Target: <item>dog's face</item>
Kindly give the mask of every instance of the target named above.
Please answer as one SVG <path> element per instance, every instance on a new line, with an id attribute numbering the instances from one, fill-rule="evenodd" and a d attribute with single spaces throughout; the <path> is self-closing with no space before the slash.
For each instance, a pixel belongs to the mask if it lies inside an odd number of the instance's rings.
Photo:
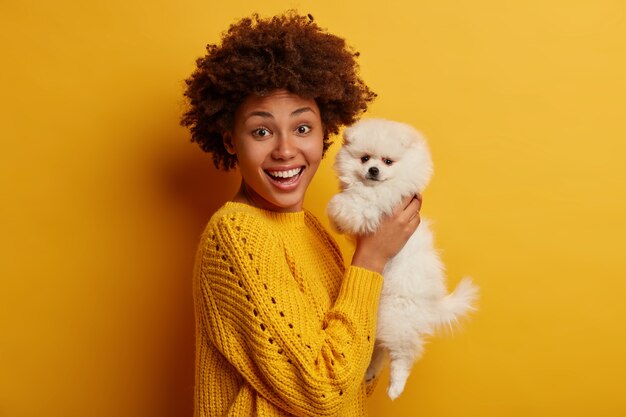
<path id="1" fill-rule="evenodd" d="M 356 182 L 375 187 L 381 186 L 398 188 L 398 191 L 404 195 L 414 192 L 421 192 L 427 184 L 432 174 L 432 163 L 426 143 L 422 136 L 410 126 L 397 122 L 380 119 L 365 119 L 346 129 L 344 133 L 344 145 L 337 156 L 335 167 L 344 188 L 354 185 Z"/>
<path id="2" fill-rule="evenodd" d="M 374 186 L 377 183 L 391 180 L 396 177 L 399 166 L 403 164 L 401 154 L 390 150 L 367 148 L 360 148 L 357 146 L 348 146 L 348 151 L 353 169 L 353 173 L 356 180 L 368 185 Z"/>

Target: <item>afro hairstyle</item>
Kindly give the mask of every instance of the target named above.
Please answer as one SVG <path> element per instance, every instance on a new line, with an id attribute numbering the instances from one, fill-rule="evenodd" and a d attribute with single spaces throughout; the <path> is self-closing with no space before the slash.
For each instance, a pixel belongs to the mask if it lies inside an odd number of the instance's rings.
<path id="1" fill-rule="evenodd" d="M 330 145 L 330 135 L 336 135 L 342 126 L 353 124 L 376 96 L 358 75 L 357 53 L 348 47 L 344 39 L 329 33 L 318 26 L 311 15 L 303 16 L 291 11 L 284 14 L 264 19 L 255 14 L 251 17 L 242 19 L 232 25 L 222 36 L 220 45 L 208 44 L 206 55 L 197 59 L 195 70 L 187 80 L 184 95 L 189 103 L 180 124 L 190 129 L 192 142 L 196 142 L 203 151 L 211 153 L 216 168 L 227 171 L 236 166 L 236 155 L 228 154 L 223 144 L 223 133 L 232 130 L 236 110 L 247 97 L 253 95 L 264 96 L 276 90 L 284 89 L 303 98 L 315 100 L 320 110 L 324 134 L 323 151 L 327 150 Z"/>

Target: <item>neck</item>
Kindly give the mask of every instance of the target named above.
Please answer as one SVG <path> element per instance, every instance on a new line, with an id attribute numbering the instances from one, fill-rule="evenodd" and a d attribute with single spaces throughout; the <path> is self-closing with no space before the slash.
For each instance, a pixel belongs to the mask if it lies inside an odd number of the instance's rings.
<path id="1" fill-rule="evenodd" d="M 251 195 L 248 191 L 246 186 L 243 180 L 239 188 L 239 189 L 231 201 L 247 204 L 256 207 L 263 208 L 256 204 Z"/>
<path id="2" fill-rule="evenodd" d="M 277 212 L 293 212 L 294 210 L 287 209 L 276 206 L 270 205 L 253 190 L 248 187 L 244 181 L 242 181 L 239 189 L 235 196 L 232 199 L 233 202 L 237 202 L 249 205 L 258 208 L 265 210 Z M 300 206 L 296 211 L 302 211 L 302 206 Z"/>

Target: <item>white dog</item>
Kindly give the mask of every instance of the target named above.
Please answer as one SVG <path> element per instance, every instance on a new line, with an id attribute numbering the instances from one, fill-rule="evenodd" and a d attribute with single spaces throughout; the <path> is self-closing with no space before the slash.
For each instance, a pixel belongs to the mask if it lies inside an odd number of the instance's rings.
<path id="1" fill-rule="evenodd" d="M 479 291 L 469 278 L 462 279 L 453 293 L 447 294 L 443 264 L 433 246 L 433 238 L 426 219 L 422 218 L 420 225 L 401 251 L 385 267 L 383 273 L 385 279 L 379 306 L 378 324 L 373 357 L 365 378 L 370 380 L 378 376 L 388 354 L 390 361 L 390 378 L 387 395 L 393 400 L 402 393 L 413 364 L 422 355 L 425 336 L 433 334 L 434 330 L 443 325 L 451 325 L 471 309 Z M 432 174 L 432 162 L 425 140 L 416 130 L 406 124 L 380 119 L 365 119 L 347 129 L 344 134 L 344 145 L 338 153 L 335 165 L 341 184 L 341 192 L 333 197 L 328 206 L 329 218 L 338 231 L 351 235 L 367 234 L 376 230 L 382 216 L 390 214 L 401 198 L 423 192 Z"/>

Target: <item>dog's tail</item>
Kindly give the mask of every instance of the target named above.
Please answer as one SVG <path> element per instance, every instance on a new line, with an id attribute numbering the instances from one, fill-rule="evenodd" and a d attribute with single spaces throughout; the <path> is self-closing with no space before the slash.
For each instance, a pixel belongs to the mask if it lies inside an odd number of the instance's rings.
<path id="1" fill-rule="evenodd" d="M 476 303 L 478 299 L 479 292 L 478 288 L 473 282 L 471 278 L 467 277 L 461 280 L 453 292 L 442 299 L 441 304 L 441 314 L 439 322 L 440 327 L 446 326 L 452 332 L 458 323 L 460 318 L 464 316 L 468 313 L 476 310 Z"/>

